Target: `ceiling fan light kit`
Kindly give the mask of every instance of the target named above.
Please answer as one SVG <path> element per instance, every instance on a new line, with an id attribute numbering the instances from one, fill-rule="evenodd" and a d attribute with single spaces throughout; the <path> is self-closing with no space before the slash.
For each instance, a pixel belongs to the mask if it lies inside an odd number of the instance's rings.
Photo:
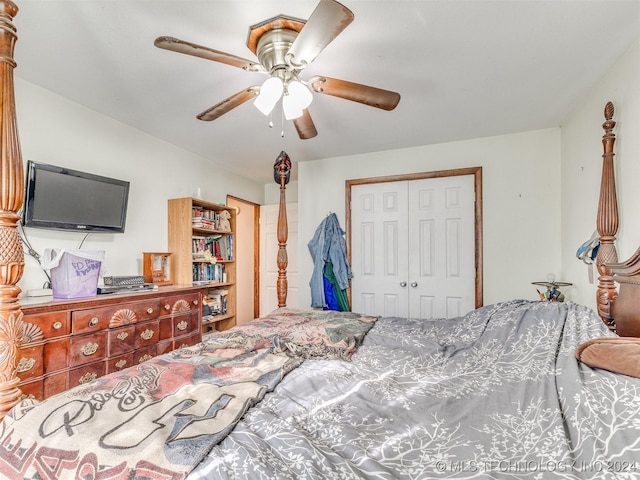
<path id="1" fill-rule="evenodd" d="M 299 81 L 294 80 L 289 82 L 287 86 L 287 93 L 283 96 L 282 101 L 284 115 L 287 120 L 292 120 L 300 117 L 303 115 L 303 111 L 309 107 L 313 98 L 311 91 Z"/>
<path id="2" fill-rule="evenodd" d="M 395 109 L 401 97 L 397 92 L 318 75 L 307 81 L 300 78 L 300 74 L 330 42 L 338 36 L 354 19 L 353 12 L 335 0 L 321 0 L 307 21 L 283 15 L 272 18 L 250 27 L 247 46 L 258 58 L 258 62 L 170 37 L 158 37 L 154 43 L 159 48 L 200 57 L 253 72 L 261 72 L 270 76 L 261 86 L 249 86 L 196 116 L 199 120 L 211 121 L 253 98 L 256 108 L 265 115 L 270 115 L 280 99 L 285 119 L 292 120 L 300 139 L 315 138 L 317 131 L 308 109 L 313 99 L 313 92 L 333 96 L 389 111 Z"/>
<path id="3" fill-rule="evenodd" d="M 265 115 L 269 115 L 283 94 L 284 89 L 284 85 L 281 79 L 277 77 L 271 77 L 265 81 L 260 88 L 260 92 L 254 102 L 256 108 Z"/>

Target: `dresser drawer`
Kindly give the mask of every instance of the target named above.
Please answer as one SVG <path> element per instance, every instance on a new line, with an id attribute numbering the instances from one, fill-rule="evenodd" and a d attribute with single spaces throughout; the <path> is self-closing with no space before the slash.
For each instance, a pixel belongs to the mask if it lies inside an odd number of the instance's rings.
<path id="1" fill-rule="evenodd" d="M 21 380 L 26 380 L 37 377 L 42 376 L 44 372 L 44 362 L 43 358 L 44 344 L 37 344 L 30 346 L 26 346 L 19 349 L 18 354 L 18 359 L 16 373 Z"/>
<path id="2" fill-rule="evenodd" d="M 134 365 L 138 365 L 156 356 L 157 354 L 157 344 L 153 344 L 143 348 L 139 349 L 134 352 L 134 357 L 133 361 Z"/>
<path id="3" fill-rule="evenodd" d="M 22 393 L 19 400 L 28 399 L 34 399 L 40 401 L 44 399 L 44 392 L 43 383 L 42 379 L 38 379 L 32 381 L 20 383 L 19 387 Z"/>
<path id="4" fill-rule="evenodd" d="M 115 357 L 109 358 L 107 361 L 107 373 L 117 372 L 134 365 L 134 356 L 133 352 L 131 352 L 126 354 Z"/>
<path id="5" fill-rule="evenodd" d="M 70 343 L 69 338 L 62 338 L 47 342 L 44 346 L 44 368 L 45 374 L 65 369 L 69 367 L 69 351 Z"/>
<path id="6" fill-rule="evenodd" d="M 79 337 L 72 337 L 70 341 L 70 366 L 73 367 L 96 361 L 102 359 L 106 356 L 107 332 L 99 332 L 92 335 L 86 335 Z"/>
<path id="7" fill-rule="evenodd" d="M 195 311 L 200 311 L 200 294 L 196 293 L 191 294 L 179 295 L 164 298 L 161 301 L 161 315 L 179 315 Z"/>
<path id="8" fill-rule="evenodd" d="M 165 317 L 160 319 L 160 331 L 159 340 L 167 340 L 173 338 L 173 322 L 172 317 Z"/>
<path id="9" fill-rule="evenodd" d="M 192 312 L 191 314 L 173 317 L 173 336 L 177 337 L 189 334 L 200 329 L 200 318 L 197 312 Z"/>
<path id="10" fill-rule="evenodd" d="M 135 325 L 123 327 L 115 329 L 109 331 L 108 336 L 109 337 L 108 346 L 109 357 L 116 356 L 133 351 L 135 344 Z"/>
<path id="11" fill-rule="evenodd" d="M 91 309 L 75 311 L 72 312 L 72 330 L 73 334 L 78 334 L 105 329 L 109 327 L 113 328 L 152 319 L 158 318 L 160 311 L 159 300 L 150 300 L 147 301 L 123 304 Z"/>
<path id="12" fill-rule="evenodd" d="M 166 340 L 168 341 L 159 342 L 157 345 L 156 355 L 158 356 L 169 352 L 173 350 L 174 341 L 172 340 Z"/>
<path id="13" fill-rule="evenodd" d="M 181 348 L 185 348 L 197 344 L 201 342 L 201 332 L 197 331 L 185 336 L 176 338 L 174 341 L 174 349 L 176 350 Z"/>
<path id="14" fill-rule="evenodd" d="M 137 324 L 135 327 L 135 347 L 136 349 L 145 347 L 146 346 L 157 343 L 159 340 L 160 322 L 156 320 L 156 321 L 145 322 L 141 324 Z"/>
<path id="15" fill-rule="evenodd" d="M 25 326 L 24 343 L 30 343 L 46 339 L 69 335 L 70 329 L 69 317 L 68 312 L 55 312 L 51 313 L 47 313 L 31 315 L 25 315 L 23 319 Z"/>
<path id="16" fill-rule="evenodd" d="M 47 375 L 44 379 L 44 395 L 46 399 L 51 396 L 67 390 L 69 389 L 69 381 L 68 370 L 63 372 L 59 372 L 52 375 Z"/>
<path id="17" fill-rule="evenodd" d="M 76 386 L 85 384 L 93 380 L 106 374 L 106 360 L 94 363 L 79 368 L 73 369 L 69 371 L 69 388 L 72 388 Z"/>

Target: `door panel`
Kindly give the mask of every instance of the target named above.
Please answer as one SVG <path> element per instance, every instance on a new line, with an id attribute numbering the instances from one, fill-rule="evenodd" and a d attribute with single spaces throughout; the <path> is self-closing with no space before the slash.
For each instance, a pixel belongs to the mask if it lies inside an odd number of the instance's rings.
<path id="1" fill-rule="evenodd" d="M 408 182 L 408 222 L 409 238 L 408 279 L 411 290 L 409 296 L 409 316 L 417 318 L 449 318 L 461 315 L 475 307 L 475 203 L 474 178 L 470 175 L 422 179 Z"/>
<path id="2" fill-rule="evenodd" d="M 406 282 L 400 285 L 406 279 L 407 237 L 407 187 L 404 181 L 363 185 L 352 188 L 352 245 L 351 266 L 357 281 L 352 283 L 352 310 L 367 314 L 383 314 L 387 316 L 406 316 L 408 311 Z"/>

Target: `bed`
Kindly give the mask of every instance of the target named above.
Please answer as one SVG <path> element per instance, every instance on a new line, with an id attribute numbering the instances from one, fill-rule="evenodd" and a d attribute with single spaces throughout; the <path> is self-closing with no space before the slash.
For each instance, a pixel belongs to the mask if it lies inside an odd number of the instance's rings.
<path id="1" fill-rule="evenodd" d="M 377 479 L 486 478 L 575 479 L 638 478 L 640 467 L 640 344 L 633 304 L 639 280 L 639 254 L 619 263 L 614 245 L 618 219 L 613 166 L 613 104 L 605 106 L 603 173 L 597 223 L 601 244 L 598 256 L 598 312 L 574 303 L 514 300 L 481 307 L 459 318 L 428 320 L 377 317 L 351 312 L 286 307 L 287 232 L 285 191 L 290 164 L 282 154 L 273 171 L 281 189 L 278 234 L 278 309 L 246 325 L 215 334 L 199 344 L 155 357 L 137 366 L 99 378 L 39 402 L 19 397 L 15 360 L 23 328 L 16 286 L 24 264 L 16 226 L 22 199 L 22 167 L 13 102 L 12 54 L 16 34 L 11 22 L 18 9 L 8 0 L 0 0 L 0 46 L 5 61 L 0 64 L 2 88 L 1 208 L 3 253 L 0 270 L 4 295 L 0 295 L 0 417 L 0 477 L 11 479 Z"/>

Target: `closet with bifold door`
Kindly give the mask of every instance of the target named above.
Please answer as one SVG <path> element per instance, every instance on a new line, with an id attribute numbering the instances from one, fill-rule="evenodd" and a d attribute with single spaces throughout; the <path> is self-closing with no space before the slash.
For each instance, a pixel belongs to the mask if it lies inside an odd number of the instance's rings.
<path id="1" fill-rule="evenodd" d="M 405 178 L 389 177 L 348 181 L 350 212 L 350 253 L 353 276 L 351 286 L 352 310 L 360 313 L 425 319 L 458 317 L 481 305 L 481 262 L 478 256 L 481 243 L 481 192 L 481 168 L 409 175 Z"/>

